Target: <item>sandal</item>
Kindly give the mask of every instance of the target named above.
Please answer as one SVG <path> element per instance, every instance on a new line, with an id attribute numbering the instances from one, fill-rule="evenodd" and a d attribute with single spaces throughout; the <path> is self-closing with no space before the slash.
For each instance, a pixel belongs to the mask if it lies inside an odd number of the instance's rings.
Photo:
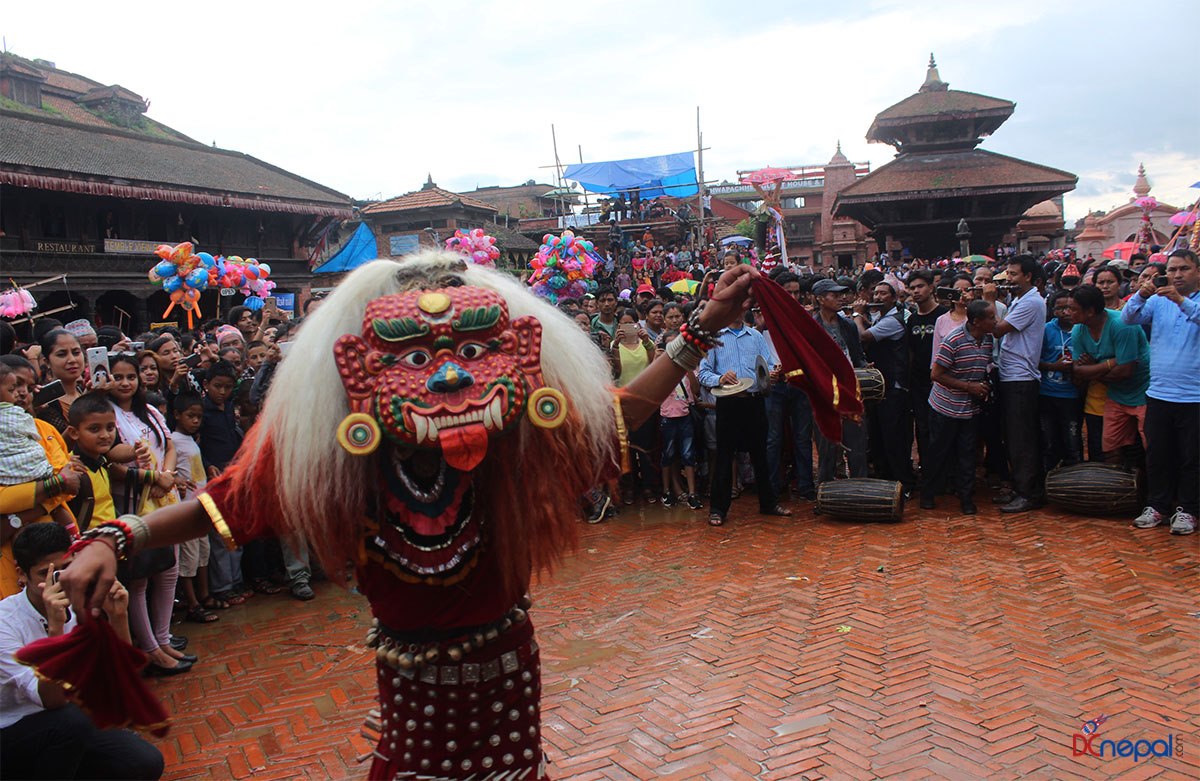
<path id="1" fill-rule="evenodd" d="M 760 514 L 766 516 L 789 517 L 793 514 L 789 509 L 785 508 L 781 505 L 775 505 L 774 507 L 764 510 L 760 510 Z"/>
<path id="2" fill-rule="evenodd" d="M 715 527 L 722 526 L 725 521 L 725 517 L 717 512 L 711 512 L 708 518 L 708 524 Z"/>
<path id="3" fill-rule="evenodd" d="M 185 620 L 190 622 L 203 624 L 215 622 L 220 620 L 219 616 L 211 612 L 201 605 L 197 604 L 187 610 Z"/>
<path id="4" fill-rule="evenodd" d="M 247 596 L 243 594 L 233 594 L 223 600 L 231 606 L 234 606 L 244 604 L 247 600 Z"/>
<path id="5" fill-rule="evenodd" d="M 209 610 L 224 610 L 228 609 L 232 606 L 226 601 L 210 595 L 201 605 L 202 609 Z"/>
<path id="6" fill-rule="evenodd" d="M 273 583 L 269 579 L 261 578 L 253 582 L 253 590 L 259 594 L 268 595 L 273 595 L 282 592 L 283 588 Z"/>

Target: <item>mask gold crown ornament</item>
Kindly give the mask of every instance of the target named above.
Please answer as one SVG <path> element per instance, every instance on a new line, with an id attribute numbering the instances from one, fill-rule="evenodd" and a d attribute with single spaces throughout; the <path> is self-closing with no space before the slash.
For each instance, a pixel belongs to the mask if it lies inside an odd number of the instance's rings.
<path id="1" fill-rule="evenodd" d="M 336 364 L 349 398 L 351 411 L 339 425 L 338 442 L 350 454 L 367 455 L 375 451 L 385 437 L 397 446 L 419 449 L 439 449 L 448 466 L 465 472 L 474 469 L 486 455 L 489 438 L 512 430 L 526 415 L 534 426 L 553 429 L 565 422 L 569 403 L 560 391 L 545 386 L 540 363 L 541 323 L 530 315 L 510 321 L 505 299 L 490 289 L 463 286 L 390 295 L 369 302 L 364 315 L 362 335 L 343 335 L 334 346 Z"/>

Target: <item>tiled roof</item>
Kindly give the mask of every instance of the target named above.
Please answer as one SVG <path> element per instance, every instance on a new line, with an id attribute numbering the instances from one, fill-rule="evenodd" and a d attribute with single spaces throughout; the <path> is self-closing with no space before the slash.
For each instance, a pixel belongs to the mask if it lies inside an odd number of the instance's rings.
<path id="1" fill-rule="evenodd" d="M 543 197 L 555 189 L 554 185 L 548 184 L 536 183 L 512 186 L 495 186 L 478 188 L 465 194 L 482 198 L 492 195 L 499 197 L 528 196 L 533 197 Z"/>
<path id="2" fill-rule="evenodd" d="M 491 212 L 498 212 L 495 206 L 467 195 L 462 195 L 434 186 L 412 192 L 365 207 L 362 212 L 368 214 L 378 214 L 455 205 L 460 203 L 469 208 L 481 209 Z"/>
<path id="3" fill-rule="evenodd" d="M 80 75 L 57 69 L 42 67 L 42 72 L 47 76 L 46 86 L 81 95 L 86 93 L 94 88 L 102 86 L 100 83 Z"/>
<path id="4" fill-rule="evenodd" d="M 1028 190 L 1032 185 L 1062 192 L 1073 189 L 1078 177 L 1071 173 L 979 149 L 964 151 L 903 155 L 877 169 L 840 192 L 837 203 L 871 200 L 882 195 L 895 195 L 901 198 L 919 198 L 938 193 L 965 190 L 998 189 Z"/>
<path id="5" fill-rule="evenodd" d="M 43 82 L 47 76 L 38 68 L 20 58 L 13 56 L 4 56 L 0 58 L 0 72 L 15 72 L 32 78 Z"/>
<path id="6" fill-rule="evenodd" d="M 0 172 L 42 175 L 81 180 L 107 179 L 118 185 L 152 185 L 168 189 L 248 196 L 252 198 L 335 204 L 349 211 L 349 197 L 242 153 L 218 149 L 192 142 L 153 138 L 141 133 L 91 126 L 30 114 L 0 110 Z"/>
<path id="7" fill-rule="evenodd" d="M 986 111 L 1006 110 L 1010 112 L 1016 107 L 1013 102 L 976 93 L 954 90 L 918 92 L 879 113 L 875 120 L 876 124 L 890 120 L 902 120 L 923 117 L 934 117 L 947 114 L 955 115 Z"/>
<path id="8" fill-rule="evenodd" d="M 80 97 L 80 102 L 87 103 L 105 100 L 114 98 L 139 103 L 145 103 L 144 99 L 139 95 L 126 88 L 119 85 L 113 85 L 109 86 L 99 86 L 92 89 Z"/>

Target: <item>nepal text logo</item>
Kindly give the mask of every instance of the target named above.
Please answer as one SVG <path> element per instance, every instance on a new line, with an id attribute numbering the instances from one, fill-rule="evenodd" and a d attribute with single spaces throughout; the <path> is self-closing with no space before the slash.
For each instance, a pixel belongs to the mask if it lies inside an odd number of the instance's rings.
<path id="1" fill-rule="evenodd" d="M 1072 741 L 1072 757 L 1087 755 L 1107 759 L 1119 757 L 1133 757 L 1135 763 L 1146 757 L 1166 757 L 1182 755 L 1182 743 L 1177 735 L 1170 735 L 1154 740 L 1143 739 L 1133 740 L 1127 739 L 1115 740 L 1109 739 L 1099 740 L 1099 728 L 1107 719 L 1107 715 L 1103 714 L 1082 724 L 1081 732 L 1074 734 Z"/>

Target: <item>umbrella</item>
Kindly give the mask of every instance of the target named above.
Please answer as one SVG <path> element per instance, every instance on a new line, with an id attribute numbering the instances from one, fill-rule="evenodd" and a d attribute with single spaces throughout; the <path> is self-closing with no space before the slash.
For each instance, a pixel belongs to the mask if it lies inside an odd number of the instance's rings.
<path id="1" fill-rule="evenodd" d="M 995 263 L 994 259 L 988 256 L 980 254 L 972 254 L 961 259 L 965 262 L 973 264 L 988 264 Z"/>
<path id="2" fill-rule="evenodd" d="M 694 295 L 699 287 L 700 282 L 692 279 L 682 279 L 674 282 L 668 286 L 671 291 L 677 293 L 690 295 Z"/>
<path id="3" fill-rule="evenodd" d="M 724 238 L 720 241 L 722 246 L 727 246 L 731 244 L 737 244 L 747 246 L 753 245 L 753 239 L 739 235 L 732 235 Z"/>
<path id="4" fill-rule="evenodd" d="M 1178 226 L 1186 226 L 1191 225 L 1196 222 L 1197 217 L 1197 213 L 1195 209 L 1188 211 L 1181 211 L 1171 216 L 1169 219 L 1170 224 Z"/>
<path id="5" fill-rule="evenodd" d="M 1129 256 L 1138 251 L 1140 245 L 1136 242 L 1120 242 L 1110 246 L 1102 251 L 1102 256 L 1109 259 L 1128 259 Z"/>
<path id="6" fill-rule="evenodd" d="M 746 173 L 740 177 L 740 182 L 746 184 L 771 184 L 782 181 L 799 178 L 789 169 L 774 167 L 766 167 Z"/>

